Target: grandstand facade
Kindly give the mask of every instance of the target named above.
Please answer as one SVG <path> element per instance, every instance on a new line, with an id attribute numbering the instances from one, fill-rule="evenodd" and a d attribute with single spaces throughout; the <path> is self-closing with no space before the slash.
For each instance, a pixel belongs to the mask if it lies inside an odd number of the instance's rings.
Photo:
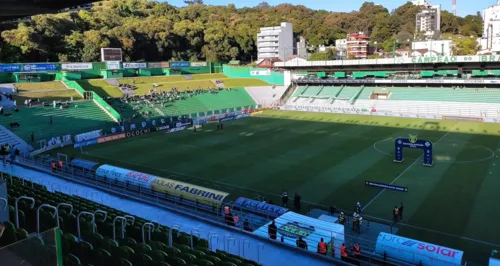
<path id="1" fill-rule="evenodd" d="M 500 92 L 497 88 L 500 83 L 499 60 L 498 56 L 454 56 L 448 57 L 405 58 L 310 62 L 296 63 L 275 63 L 275 66 L 285 68 L 293 85 L 294 92 L 284 105 L 284 109 L 291 110 L 306 110 L 326 112 L 355 113 L 359 114 L 433 118 L 452 117 L 491 122 L 500 121 Z"/>

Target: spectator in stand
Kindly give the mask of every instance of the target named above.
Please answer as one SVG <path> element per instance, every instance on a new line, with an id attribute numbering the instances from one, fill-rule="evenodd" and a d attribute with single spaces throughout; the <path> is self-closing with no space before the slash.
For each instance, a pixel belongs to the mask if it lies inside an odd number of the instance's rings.
<path id="1" fill-rule="evenodd" d="M 268 234 L 271 239 L 276 240 L 277 238 L 277 226 L 275 225 L 275 221 L 273 220 L 271 224 L 268 227 Z"/>
<path id="2" fill-rule="evenodd" d="M 321 238 L 319 243 L 318 244 L 317 251 L 319 254 L 326 255 L 327 253 L 327 247 L 326 243 L 325 243 L 323 238 Z"/>
<path id="3" fill-rule="evenodd" d="M 298 248 L 305 249 L 307 250 L 308 248 L 307 242 L 304 240 L 303 240 L 302 236 L 299 236 L 298 240 L 296 240 L 296 244 Z"/>
<path id="4" fill-rule="evenodd" d="M 246 231 L 250 232 L 252 231 L 249 220 L 247 219 L 246 218 L 243 224 L 243 230 Z"/>

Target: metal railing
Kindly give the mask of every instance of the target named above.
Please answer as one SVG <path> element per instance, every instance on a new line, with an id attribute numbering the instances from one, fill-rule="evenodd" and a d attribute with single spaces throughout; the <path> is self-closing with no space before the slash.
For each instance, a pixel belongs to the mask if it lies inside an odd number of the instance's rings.
<path id="1" fill-rule="evenodd" d="M 121 182 L 101 179 L 89 172 L 85 173 L 76 171 L 70 164 L 67 168 L 61 169 L 56 174 L 70 180 L 113 194 L 125 195 L 130 198 L 151 204 L 192 217 L 245 233 L 250 233 L 244 229 L 242 218 L 237 222 L 225 218 L 222 206 L 208 206 L 170 195 L 153 191 L 149 189 Z M 383 261 L 387 264 L 391 264 L 391 259 L 395 265 L 412 265 L 401 261 L 394 261 L 394 258 L 380 256 L 373 253 L 375 249 L 376 243 L 362 238 L 345 234 L 345 239 L 349 238 L 350 243 L 345 243 L 349 247 L 350 244 L 358 243 L 363 251 L 361 257 L 349 257 L 347 261 L 351 262 L 359 260 L 371 264 L 376 264 Z M 253 233 L 252 236 L 259 237 L 256 233 L 260 233 L 260 235 L 267 235 L 268 228 L 260 223 L 255 222 L 251 220 L 248 221 Z M 50 172 L 49 164 L 39 161 L 34 161 L 23 157 L 22 164 Z M 363 216 L 365 222 L 363 230 L 369 230 L 370 221 L 374 221 L 378 218 L 373 217 Z M 336 243 L 329 249 L 335 248 L 334 255 L 339 253 L 340 243 Z M 311 239 L 308 244 L 314 250 L 318 243 Z M 332 238 L 331 234 L 319 235 L 327 240 Z M 232 202 L 226 202 L 224 206 L 232 207 Z M 193 231 L 192 234 L 198 237 L 200 231 Z M 211 242 L 214 236 L 210 234 L 207 240 Z M 327 259 L 333 259 L 338 263 L 344 263 L 336 259 L 330 257 Z M 282 242 L 279 238 L 273 242 L 277 243 Z M 414 256 L 425 256 L 425 254 L 414 254 Z M 330 228 L 320 228 L 326 231 L 330 231 Z M 320 205 L 310 205 L 311 209 Z M 392 233 L 393 225 L 389 223 L 390 228 Z M 235 244 L 232 242 L 228 243 L 224 242 L 226 246 L 230 244 Z M 78 196 L 78 191 L 67 191 L 70 192 L 76 192 Z M 44 181 L 39 183 L 44 186 Z M 235 212 L 235 216 L 241 213 Z M 296 222 L 291 220 L 285 222 Z M 324 255 L 319 257 L 325 259 Z M 100 201 L 94 198 L 93 201 Z M 378 219 L 379 222 L 384 220 Z M 277 224 L 278 227 L 282 224 Z"/>

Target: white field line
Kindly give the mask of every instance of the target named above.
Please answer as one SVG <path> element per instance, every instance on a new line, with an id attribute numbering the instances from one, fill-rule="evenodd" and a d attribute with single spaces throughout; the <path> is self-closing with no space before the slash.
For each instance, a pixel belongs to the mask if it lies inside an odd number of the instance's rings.
<path id="1" fill-rule="evenodd" d="M 412 167 L 419 161 L 423 155 L 423 154 L 420 156 L 411 164 L 399 175 L 389 184 L 392 185 L 401 177 Z M 387 190 L 385 188 L 382 190 L 373 198 L 362 208 L 362 212 L 363 211 L 369 206 Z M 434 143 L 434 147 L 436 145 L 442 140 L 457 127 L 460 123 L 459 121 L 455 126 L 453 126 L 450 130 Z"/>

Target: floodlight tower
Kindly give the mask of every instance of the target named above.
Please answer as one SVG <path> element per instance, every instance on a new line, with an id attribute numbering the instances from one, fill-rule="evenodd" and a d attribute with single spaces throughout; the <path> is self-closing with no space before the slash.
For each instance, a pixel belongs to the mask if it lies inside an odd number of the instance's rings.
<path id="1" fill-rule="evenodd" d="M 456 0 L 452 0 L 452 11 L 453 15 L 457 16 L 455 15 L 457 15 L 456 11 L 457 13 L 456 6 Z"/>

